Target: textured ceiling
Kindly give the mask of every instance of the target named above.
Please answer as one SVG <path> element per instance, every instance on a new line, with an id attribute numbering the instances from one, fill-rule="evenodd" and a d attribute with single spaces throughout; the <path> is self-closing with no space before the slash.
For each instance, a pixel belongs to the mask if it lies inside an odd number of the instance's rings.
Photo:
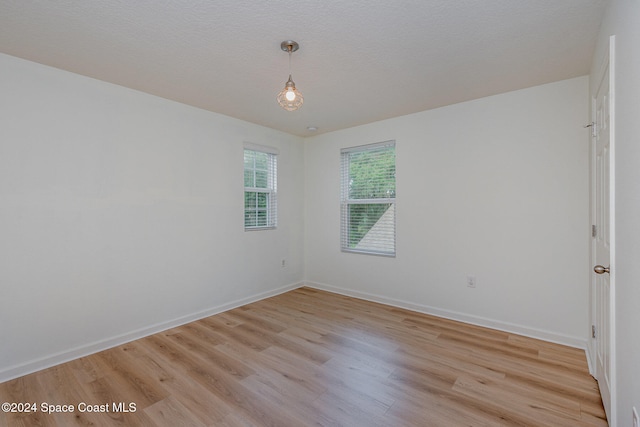
<path id="1" fill-rule="evenodd" d="M 103 80 L 294 134 L 308 136 L 307 126 L 318 126 L 318 134 L 499 93 L 588 74 L 595 39 L 607 0 L 236 0 L 0 0 L 0 52 Z M 274 98 L 288 77 L 288 55 L 279 49 L 281 41 L 291 39 L 300 43 L 300 50 L 292 55 L 292 77 L 305 98 L 303 108 L 289 113 L 278 106 Z"/>

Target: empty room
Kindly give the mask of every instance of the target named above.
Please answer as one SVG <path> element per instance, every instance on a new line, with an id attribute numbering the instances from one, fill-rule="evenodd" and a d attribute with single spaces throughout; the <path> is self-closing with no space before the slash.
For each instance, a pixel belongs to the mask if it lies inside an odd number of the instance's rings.
<path id="1" fill-rule="evenodd" d="M 636 0 L 566 0 L 248 1 L 1 0 L 0 7 L 0 426 L 591 426 L 640 427 L 640 128 L 640 3 Z"/>

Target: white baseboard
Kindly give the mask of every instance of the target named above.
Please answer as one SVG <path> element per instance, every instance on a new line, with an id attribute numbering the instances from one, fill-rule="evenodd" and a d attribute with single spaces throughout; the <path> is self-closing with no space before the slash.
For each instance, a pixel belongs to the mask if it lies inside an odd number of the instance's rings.
<path id="1" fill-rule="evenodd" d="M 90 343 L 68 350 L 16 365 L 0 370 L 0 383 L 63 363 L 120 345 L 191 322 L 207 317 L 286 292 L 301 287 L 304 283 L 294 283 L 269 291 L 257 294 L 184 316 L 168 321 L 155 324 L 120 335 Z"/>
<path id="2" fill-rule="evenodd" d="M 370 301 L 476 325 L 504 331 L 586 350 L 590 371 L 592 367 L 589 352 L 587 348 L 587 340 L 580 338 L 481 317 L 410 302 L 369 293 L 352 290 L 314 282 L 301 282 L 288 285 L 269 291 L 257 294 L 184 316 L 168 321 L 156 324 L 113 337 L 101 340 L 0 370 L 0 383 L 44 369 L 101 351 L 188 323 L 286 292 L 304 286 Z"/>
<path id="3" fill-rule="evenodd" d="M 506 322 L 439 308 L 392 298 L 365 292 L 356 291 L 325 284 L 306 281 L 305 286 L 379 303 L 418 312 L 489 328 L 551 342 L 585 350 L 587 349 L 587 341 L 582 338 L 524 326 Z"/>

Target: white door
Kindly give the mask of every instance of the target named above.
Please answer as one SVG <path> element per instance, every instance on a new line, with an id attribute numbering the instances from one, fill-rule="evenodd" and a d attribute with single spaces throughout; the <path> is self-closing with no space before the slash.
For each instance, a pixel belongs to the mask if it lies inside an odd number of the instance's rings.
<path id="1" fill-rule="evenodd" d="M 594 223 L 592 250 L 593 270 L 591 284 L 593 323 L 595 327 L 592 335 L 594 340 L 592 353 L 595 357 L 595 376 L 598 382 L 603 402 L 609 421 L 614 422 L 613 412 L 614 406 L 613 386 L 615 361 L 613 350 L 615 337 L 614 332 L 615 311 L 613 258 L 614 218 L 614 169 L 613 144 L 614 140 L 613 79 L 613 49 L 615 40 L 612 35 L 608 51 L 599 74 L 596 78 L 596 91 L 592 99 L 592 164 L 591 168 L 592 178 L 592 214 Z"/>

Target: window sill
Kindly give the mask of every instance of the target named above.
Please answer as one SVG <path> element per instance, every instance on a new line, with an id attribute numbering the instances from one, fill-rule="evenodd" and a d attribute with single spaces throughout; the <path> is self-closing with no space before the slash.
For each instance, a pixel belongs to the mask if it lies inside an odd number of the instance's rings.
<path id="1" fill-rule="evenodd" d="M 256 231 L 269 230 L 273 230 L 277 228 L 276 226 L 267 226 L 263 227 L 245 227 L 244 231 Z"/>
<path id="2" fill-rule="evenodd" d="M 341 248 L 343 249 L 340 250 L 345 253 L 352 253 L 366 255 L 371 255 L 385 257 L 390 258 L 394 258 L 396 257 L 396 253 L 381 252 L 373 251 L 362 250 Z"/>

